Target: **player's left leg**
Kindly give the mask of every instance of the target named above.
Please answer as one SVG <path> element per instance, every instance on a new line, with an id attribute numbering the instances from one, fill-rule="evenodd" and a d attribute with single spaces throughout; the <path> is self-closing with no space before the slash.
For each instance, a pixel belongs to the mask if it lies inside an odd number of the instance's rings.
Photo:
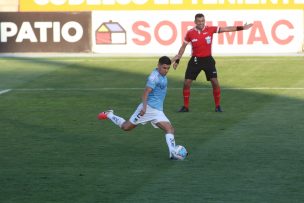
<path id="1" fill-rule="evenodd" d="M 221 91 L 218 79 L 217 78 L 217 71 L 215 65 L 216 64 L 214 58 L 210 56 L 211 57 L 208 57 L 204 58 L 203 62 L 205 74 L 206 74 L 206 79 L 211 82 L 213 90 L 213 94 L 215 105 L 215 111 L 218 112 L 222 112 L 220 105 L 221 93 Z"/>
<path id="2" fill-rule="evenodd" d="M 191 59 L 189 60 L 185 74 L 185 78 L 183 88 L 183 92 L 184 104 L 179 111 L 180 112 L 189 112 L 190 91 L 191 85 L 193 80 L 196 80 L 197 77 L 201 71 L 201 66 L 198 62 L 198 58 L 196 57 L 191 57 Z"/>
<path id="3" fill-rule="evenodd" d="M 180 112 L 189 112 L 189 105 L 190 95 L 190 91 L 192 80 L 190 79 L 185 79 L 184 81 L 183 92 L 184 104 L 179 111 Z"/>
<path id="4" fill-rule="evenodd" d="M 222 112 L 221 105 L 220 107 L 221 91 L 220 86 L 217 78 L 212 78 L 210 79 L 212 86 L 213 90 L 213 94 L 215 105 L 215 111 L 218 112 Z"/>
<path id="5" fill-rule="evenodd" d="M 121 127 L 121 129 L 125 131 L 129 131 L 135 128 L 137 125 L 135 125 L 129 121 L 126 121 L 126 123 L 125 121 Z"/>
<path id="6" fill-rule="evenodd" d="M 113 110 L 109 110 L 107 111 L 102 112 L 98 115 L 98 119 L 102 120 L 107 119 L 111 120 L 114 124 L 118 125 L 122 130 L 127 131 L 131 130 L 137 126 L 133 124 L 129 121 L 127 121 L 123 118 L 116 115 L 115 115 Z"/>
<path id="7" fill-rule="evenodd" d="M 169 158 L 172 158 L 172 151 L 173 151 L 175 146 L 174 129 L 170 122 L 162 121 L 157 123 L 156 122 L 157 127 L 161 128 L 166 134 L 165 135 L 166 142 L 169 150 Z"/>

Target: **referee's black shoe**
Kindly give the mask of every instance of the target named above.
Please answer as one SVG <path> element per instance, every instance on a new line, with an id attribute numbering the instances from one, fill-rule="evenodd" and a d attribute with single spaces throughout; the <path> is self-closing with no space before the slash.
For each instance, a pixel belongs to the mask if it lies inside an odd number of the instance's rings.
<path id="1" fill-rule="evenodd" d="M 223 111 L 220 106 L 218 106 L 215 108 L 215 112 L 223 112 Z"/>
<path id="2" fill-rule="evenodd" d="M 189 108 L 188 108 L 184 106 L 182 106 L 180 110 L 177 112 L 189 112 Z"/>

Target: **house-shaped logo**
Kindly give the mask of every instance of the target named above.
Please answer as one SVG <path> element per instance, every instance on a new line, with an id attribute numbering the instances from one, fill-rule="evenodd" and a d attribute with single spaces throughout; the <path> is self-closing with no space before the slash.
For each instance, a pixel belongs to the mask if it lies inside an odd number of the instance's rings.
<path id="1" fill-rule="evenodd" d="M 117 22 L 113 22 L 112 21 L 108 22 L 105 22 L 100 25 L 96 32 L 96 44 L 126 44 L 126 32 L 122 26 Z"/>

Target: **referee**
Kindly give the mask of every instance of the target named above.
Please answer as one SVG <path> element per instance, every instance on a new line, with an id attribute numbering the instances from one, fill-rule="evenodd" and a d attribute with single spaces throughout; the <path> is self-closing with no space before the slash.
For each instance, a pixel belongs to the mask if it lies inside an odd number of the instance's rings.
<path id="1" fill-rule="evenodd" d="M 194 27 L 188 31 L 184 39 L 184 41 L 178 53 L 172 60 L 173 64 L 173 68 L 176 69 L 183 54 L 187 45 L 191 42 L 192 48 L 192 56 L 188 63 L 185 75 L 183 90 L 184 104 L 178 112 L 189 112 L 190 89 L 192 81 L 196 79 L 200 72 L 203 70 L 205 73 L 207 81 L 211 82 L 213 90 L 213 94 L 215 105 L 215 112 L 222 112 L 221 108 L 220 103 L 221 92 L 219 83 L 217 77 L 217 73 L 215 65 L 216 63 L 211 53 L 213 35 L 214 33 L 231 32 L 245 30 L 249 29 L 254 24 L 246 24 L 243 26 L 228 26 L 226 27 L 208 26 L 205 25 L 205 18 L 203 14 L 200 13 L 195 15 L 195 27 Z"/>

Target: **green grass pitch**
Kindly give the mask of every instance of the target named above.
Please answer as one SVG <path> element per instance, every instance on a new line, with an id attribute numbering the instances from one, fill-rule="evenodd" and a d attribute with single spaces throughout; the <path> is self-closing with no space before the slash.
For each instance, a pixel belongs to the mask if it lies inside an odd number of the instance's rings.
<path id="1" fill-rule="evenodd" d="M 222 89 L 222 101 L 223 113 L 215 113 L 212 94 L 209 83 L 202 72 L 195 83 L 191 92 L 190 113 L 176 113 L 182 104 L 182 84 L 187 59 L 183 58 L 178 70 L 171 69 L 168 74 L 169 83 L 165 106 L 165 112 L 175 128 L 176 143 L 186 147 L 190 154 L 186 161 L 169 161 L 164 135 L 161 130 L 155 129 L 149 124 L 137 128 L 130 132 L 123 132 L 111 122 L 97 120 L 97 114 L 112 107 L 118 115 L 128 119 L 140 101 L 147 76 L 157 64 L 157 57 L 153 58 L 0 58 L 0 203 L 45 203 L 52 202 L 85 203 L 158 202 L 247 203 L 270 203 L 304 202 L 304 58 L 300 57 L 216 57 L 219 79 Z"/>

